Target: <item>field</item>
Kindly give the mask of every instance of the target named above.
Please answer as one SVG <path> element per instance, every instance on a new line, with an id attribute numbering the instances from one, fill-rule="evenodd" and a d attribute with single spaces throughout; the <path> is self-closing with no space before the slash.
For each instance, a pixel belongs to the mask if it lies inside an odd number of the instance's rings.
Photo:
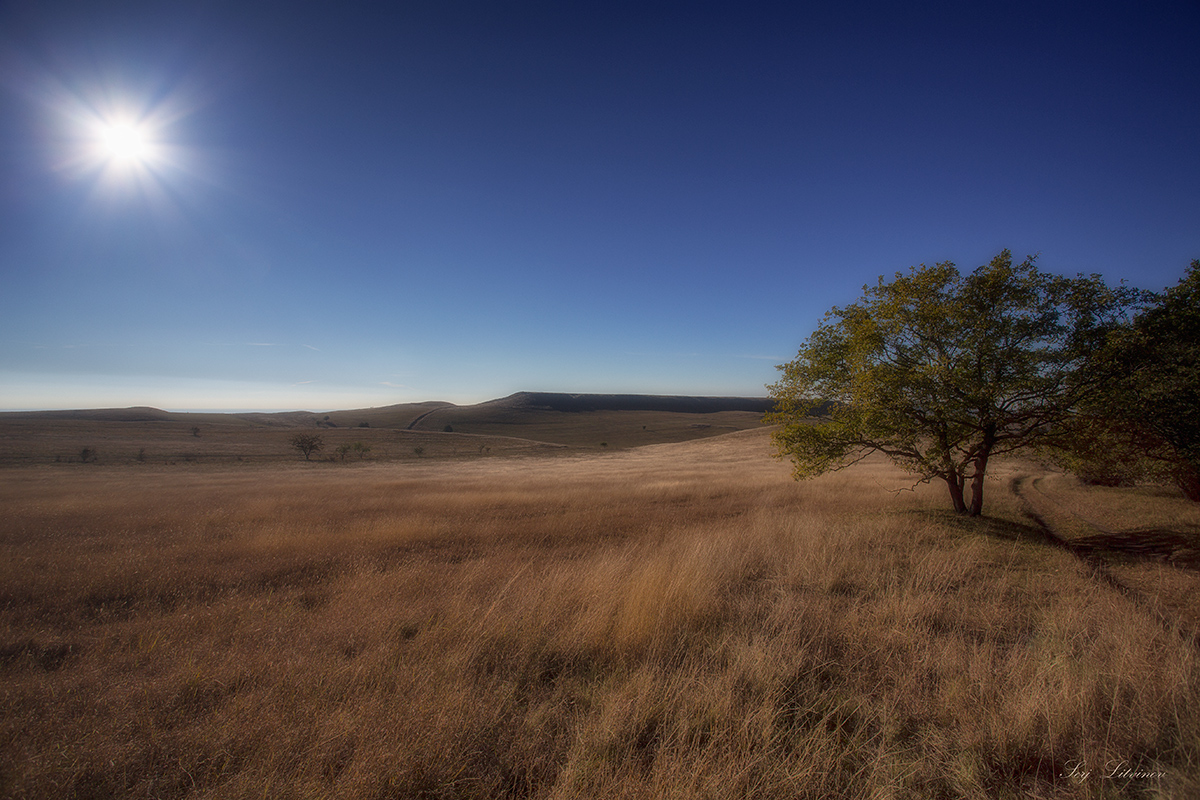
<path id="1" fill-rule="evenodd" d="M 1019 461 L 997 466 L 985 520 L 955 518 L 939 486 L 917 487 L 884 461 L 796 484 L 761 428 L 615 451 L 458 434 L 382 431 L 369 459 L 309 463 L 287 449 L 284 427 L 225 452 L 209 428 L 196 437 L 201 458 L 135 458 L 136 450 L 79 464 L 77 427 L 27 459 L 17 453 L 25 434 L 15 422 L 0 479 L 0 785 L 1 797 L 310 798 L 782 798 L 1200 797 L 1200 564 L 1194 560 L 1200 511 L 1159 488 L 1097 489 Z M 435 442 L 418 458 L 403 435 Z M 186 431 L 171 429 L 171 448 L 189 445 Z M 112 440 L 137 444 L 134 427 Z M 403 441 L 386 459 L 383 442 Z"/>

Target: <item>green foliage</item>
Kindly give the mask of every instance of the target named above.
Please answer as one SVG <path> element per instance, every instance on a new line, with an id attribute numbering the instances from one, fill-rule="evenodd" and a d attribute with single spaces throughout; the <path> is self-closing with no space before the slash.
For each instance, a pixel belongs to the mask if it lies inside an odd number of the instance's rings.
<path id="1" fill-rule="evenodd" d="M 1055 447 L 1045 454 L 1060 467 L 1075 474 L 1085 483 L 1101 486 L 1131 486 L 1154 475 L 1153 464 L 1131 445 L 1131 431 L 1117 420 L 1082 412 L 1070 422 L 1070 436 L 1059 437 Z"/>
<path id="2" fill-rule="evenodd" d="M 1096 468 L 1096 459 L 1086 452 L 1085 443 L 1102 427 L 1120 432 L 1112 446 L 1128 458 L 1148 462 L 1150 471 L 1174 480 L 1190 499 L 1200 501 L 1200 260 L 1193 260 L 1179 284 L 1151 297 L 1148 306 L 1128 324 L 1113 333 L 1106 347 L 1091 364 L 1092 371 L 1104 377 L 1105 390 L 1088 406 L 1086 415 L 1076 427 L 1079 441 L 1073 452 L 1081 456 L 1084 469 Z"/>
<path id="3" fill-rule="evenodd" d="M 882 452 L 923 481 L 939 478 L 947 482 L 955 511 L 982 514 L 984 477 L 990 457 L 1029 448 L 1048 439 L 1081 399 L 1096 391 L 1096 383 L 1078 370 L 1122 319 L 1136 296 L 1131 290 L 1108 288 L 1098 276 L 1067 279 L 1036 270 L 1033 256 L 1016 265 L 1007 250 L 965 276 L 949 262 L 917 267 L 866 288 L 860 302 L 829 311 L 793 361 L 781 366 L 782 379 L 768 388 L 777 405 L 766 421 L 782 426 L 773 436 L 781 456 L 791 456 L 800 479 L 849 466 L 872 452 Z M 969 510 L 964 495 L 968 480 L 973 490 Z"/>

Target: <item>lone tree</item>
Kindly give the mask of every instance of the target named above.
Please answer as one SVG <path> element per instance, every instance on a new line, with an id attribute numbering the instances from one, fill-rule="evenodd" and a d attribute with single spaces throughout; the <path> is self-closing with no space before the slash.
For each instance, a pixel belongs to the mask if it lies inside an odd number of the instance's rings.
<path id="1" fill-rule="evenodd" d="M 304 454 L 306 461 L 310 459 L 311 454 L 320 450 L 323 446 L 322 438 L 318 435 L 312 434 L 300 433 L 293 436 L 291 440 L 292 446 Z"/>
<path id="2" fill-rule="evenodd" d="M 1037 271 L 1032 256 L 1016 266 L 1008 249 L 965 276 L 950 262 L 918 267 L 867 288 L 858 303 L 829 311 L 793 361 L 779 367 L 783 378 L 768 388 L 776 406 L 766 421 L 782 426 L 772 435 L 781 457 L 791 456 L 799 480 L 849 466 L 878 451 L 925 482 L 937 478 L 946 482 L 955 512 L 979 516 L 983 510 L 985 474 L 991 457 L 1050 443 L 1079 402 L 1099 390 L 1099 384 L 1079 369 L 1102 344 L 1109 330 L 1119 324 L 1138 295 L 1132 289 L 1107 287 L 1098 276 L 1069 279 Z"/>

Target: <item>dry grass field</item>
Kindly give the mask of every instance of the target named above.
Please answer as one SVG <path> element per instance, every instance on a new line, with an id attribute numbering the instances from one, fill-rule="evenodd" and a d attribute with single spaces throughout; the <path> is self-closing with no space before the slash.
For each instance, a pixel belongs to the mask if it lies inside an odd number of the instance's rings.
<path id="1" fill-rule="evenodd" d="M 772 457 L 766 431 L 609 452 L 518 451 L 501 457 L 301 461 L 36 463 L 0 468 L 0 795 L 11 798 L 791 798 L 1200 797 L 1200 574 L 1190 562 L 1055 545 L 1042 525 L 1073 541 L 1087 536 L 1061 520 L 1087 518 L 1114 534 L 1147 527 L 1195 537 L 1200 514 L 1181 499 L 1156 489 L 1094 490 L 1013 462 L 997 469 L 986 520 L 954 518 L 938 486 L 905 493 L 906 476 L 880 461 L 798 485 Z"/>

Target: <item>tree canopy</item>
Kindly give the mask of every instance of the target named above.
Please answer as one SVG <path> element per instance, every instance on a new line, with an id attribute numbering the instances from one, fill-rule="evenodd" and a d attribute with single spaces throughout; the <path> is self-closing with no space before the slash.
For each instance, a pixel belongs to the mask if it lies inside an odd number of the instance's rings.
<path id="1" fill-rule="evenodd" d="M 310 460 L 311 454 L 322 449 L 323 445 L 323 440 L 319 435 L 303 433 L 298 433 L 292 437 L 291 442 L 292 446 L 301 452 L 304 456 L 306 460 Z"/>
<path id="2" fill-rule="evenodd" d="M 1200 502 L 1200 260 L 1194 260 L 1177 286 L 1151 296 L 1145 308 L 1128 325 L 1116 330 L 1089 369 L 1104 377 L 1104 390 L 1085 408 L 1074 450 L 1093 466 L 1105 454 L 1088 454 L 1085 445 L 1091 440 L 1106 436 L 1112 443 L 1112 451 L 1122 455 L 1126 463 L 1141 458 L 1146 472 L 1174 479 L 1187 497 Z"/>
<path id="3" fill-rule="evenodd" d="M 864 288 L 862 299 L 849 306 L 831 309 L 791 362 L 780 366 L 782 378 L 768 388 L 776 406 L 766 421 L 781 425 L 773 436 L 780 455 L 792 458 L 797 479 L 852 465 L 873 452 L 881 452 L 922 480 L 945 480 L 956 512 L 981 515 L 989 458 L 1042 444 L 1061 433 L 1064 422 L 1081 401 L 1099 390 L 1099 382 L 1080 369 L 1103 345 L 1109 332 L 1123 322 L 1139 295 L 1131 289 L 1108 287 L 1099 276 L 1066 278 L 1037 270 L 1033 256 L 1016 265 L 1006 249 L 989 263 L 963 275 L 951 262 L 919 266 Z"/>

